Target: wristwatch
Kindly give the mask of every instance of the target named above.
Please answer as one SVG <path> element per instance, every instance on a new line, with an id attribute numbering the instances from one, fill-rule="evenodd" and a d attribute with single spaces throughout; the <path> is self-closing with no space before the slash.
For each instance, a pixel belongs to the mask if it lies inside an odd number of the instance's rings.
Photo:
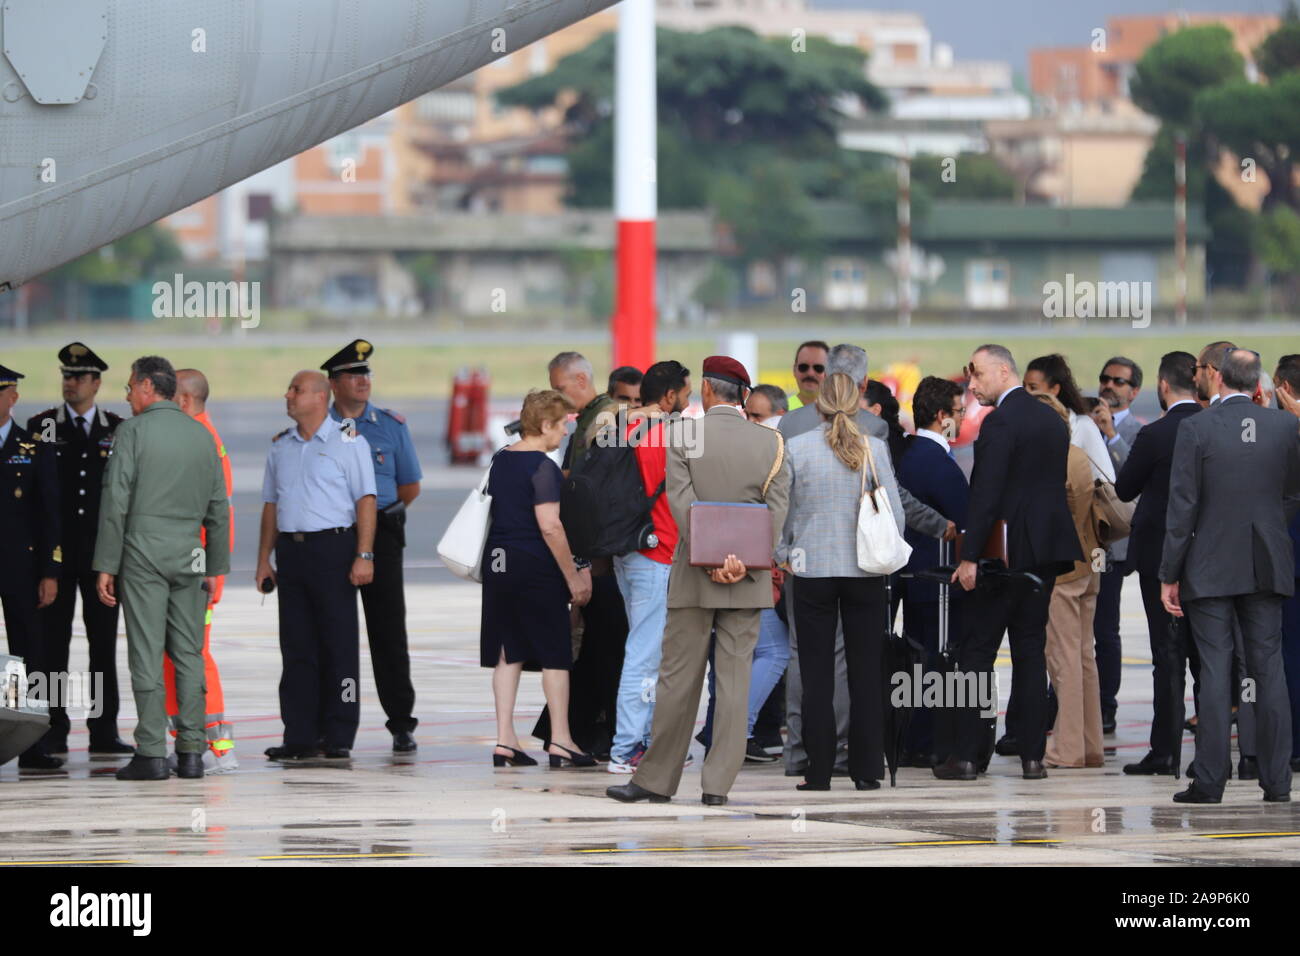
<path id="1" fill-rule="evenodd" d="M 357 552 L 355 556 L 360 559 L 371 561 L 373 561 L 375 556 L 373 552 Z"/>

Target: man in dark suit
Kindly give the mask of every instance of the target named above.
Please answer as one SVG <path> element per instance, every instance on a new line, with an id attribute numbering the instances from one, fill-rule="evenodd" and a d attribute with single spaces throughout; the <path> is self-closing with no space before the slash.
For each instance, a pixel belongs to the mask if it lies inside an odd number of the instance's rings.
<path id="1" fill-rule="evenodd" d="M 1023 390 L 1014 358 L 1004 346 L 989 344 L 975 350 L 968 370 L 971 390 L 982 405 L 997 407 L 983 419 L 976 444 L 966 529 L 954 578 L 970 595 L 967 606 L 971 621 L 958 652 L 959 671 L 968 675 L 991 671 L 1005 631 L 1010 636 L 1014 692 L 1021 702 L 1010 734 L 1018 738 L 1024 779 L 1042 779 L 1047 725 L 1045 643 L 1049 606 L 1054 579 L 1084 558 L 1066 500 L 1066 475 L 1070 435 L 1062 418 Z M 976 779 L 975 764 L 981 732 L 980 706 L 967 706 L 960 718 L 955 751 L 933 771 L 940 779 Z M 998 521 L 1006 521 L 1007 565 L 1011 571 L 1030 572 L 1042 581 L 1039 591 L 1025 578 L 977 583 L 978 561 Z"/>
<path id="2" fill-rule="evenodd" d="M 83 343 L 72 342 L 59 351 L 63 404 L 30 417 L 26 430 L 48 444 L 57 464 L 61 494 L 60 507 L 64 558 L 57 598 L 40 614 L 46 661 L 52 673 L 67 672 L 77 595 L 80 591 L 91 673 L 102 682 L 98 688 L 97 715 L 87 718 L 90 754 L 106 756 L 130 755 L 134 748 L 120 739 L 117 724 L 119 705 L 116 654 L 119 609 L 103 605 L 95 594 L 97 575 L 92 568 L 103 476 L 116 429 L 123 419 L 96 404 L 102 375 L 109 365 Z M 66 754 L 70 722 L 66 708 L 52 701 L 50 710 L 51 726 L 46 742 L 49 754 Z"/>
<path id="3" fill-rule="evenodd" d="M 1295 561 L 1286 526 L 1300 509 L 1300 438 L 1294 418 L 1280 411 L 1256 406 L 1251 399 L 1261 376 L 1259 355 L 1246 349 L 1228 351 L 1218 369 L 1220 402 L 1180 424 L 1174 452 L 1160 577 L 1163 604 L 1172 615 L 1187 615 L 1200 654 L 1202 685 L 1192 785 L 1173 797 L 1179 803 L 1219 803 L 1230 771 L 1231 668 L 1233 652 L 1232 620 L 1234 612 L 1240 628 L 1255 706 L 1257 771 L 1266 802 L 1290 801 L 1291 722 L 1281 653 L 1282 603 L 1295 590 Z"/>
<path id="4" fill-rule="evenodd" d="M 62 567 L 58 480 L 53 449 L 25 431 L 11 415 L 18 398 L 18 382 L 24 375 L 0 365 L 0 530 L 0 598 L 10 654 L 22 658 L 28 678 L 36 678 L 28 691 L 33 698 L 48 700 L 39 677 L 49 688 L 49 668 L 43 652 L 38 610 L 46 608 L 56 599 Z M 44 736 L 18 756 L 20 773 L 58 772 L 64 761 L 49 755 Z"/>
<path id="5" fill-rule="evenodd" d="M 1160 597 L 1159 568 L 1165 533 L 1165 518 L 1169 495 L 1170 471 L 1178 429 L 1183 421 L 1200 411 L 1194 381 L 1196 358 L 1188 352 L 1175 351 L 1162 356 L 1156 389 L 1164 416 L 1139 430 L 1116 481 L 1116 494 L 1126 502 L 1140 496 L 1133 518 L 1129 544 L 1129 562 L 1136 568 L 1148 624 L 1153 666 L 1154 709 L 1149 751 L 1142 759 L 1123 768 L 1130 775 L 1173 774 L 1178 764 L 1184 718 L 1184 688 L 1187 644 L 1190 640 L 1186 619 L 1173 617 L 1166 611 Z"/>
<path id="6" fill-rule="evenodd" d="M 1300 770 L 1300 513 L 1292 519 L 1289 527 L 1298 577 L 1296 591 L 1283 604 L 1283 657 L 1289 697 L 1292 704 L 1291 720 L 1292 734 L 1291 766 L 1293 771 Z M 1282 355 L 1274 374 L 1276 397 L 1280 407 L 1300 420 L 1300 354 Z"/>
<path id="7" fill-rule="evenodd" d="M 960 528 L 966 525 L 969 484 L 950 449 L 950 440 L 957 435 L 965 412 L 962 386 L 950 380 L 929 376 L 919 382 L 912 399 L 916 435 L 907 437 L 897 467 L 898 481 L 918 501 L 927 505 Z M 911 577 L 901 579 L 904 631 L 927 650 L 926 672 L 936 669 L 939 646 L 939 584 Z M 928 707 L 915 710 L 904 746 L 914 766 L 929 767 L 947 757 L 952 741 L 936 743 L 933 715 Z M 924 571 L 942 564 L 940 541 L 907 527 L 904 537 L 913 550 L 904 572 Z M 960 600 L 950 599 L 948 624 L 949 640 L 959 634 Z"/>

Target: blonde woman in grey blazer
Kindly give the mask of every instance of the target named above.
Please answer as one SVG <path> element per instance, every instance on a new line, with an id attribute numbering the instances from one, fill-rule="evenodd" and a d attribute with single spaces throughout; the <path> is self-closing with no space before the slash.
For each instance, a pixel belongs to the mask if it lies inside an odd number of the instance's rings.
<path id="1" fill-rule="evenodd" d="M 801 790 L 829 790 L 838 739 L 833 706 L 836 621 L 843 621 L 850 701 L 849 772 L 859 790 L 877 789 L 884 775 L 882 675 L 883 642 L 889 619 L 885 577 L 861 571 L 857 562 L 856 529 L 862 495 L 875 489 L 863 437 L 869 444 L 879 482 L 886 489 L 900 535 L 903 530 L 903 511 L 887 445 L 879 438 L 863 436 L 854 420 L 859 407 L 859 390 L 848 374 L 834 373 L 825 378 L 815 404 L 823 420 L 819 428 L 788 440 L 787 450 L 791 479 L 785 546 L 789 566 L 795 577 L 793 612 L 799 637 L 798 654 L 803 684 L 803 736 L 809 759 L 805 782 L 796 787 Z"/>

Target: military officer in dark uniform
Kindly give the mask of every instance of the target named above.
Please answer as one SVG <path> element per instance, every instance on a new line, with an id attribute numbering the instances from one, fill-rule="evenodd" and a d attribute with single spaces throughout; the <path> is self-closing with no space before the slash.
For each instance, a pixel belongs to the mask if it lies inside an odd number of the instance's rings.
<path id="1" fill-rule="evenodd" d="M 0 529 L 0 594 L 10 654 L 22 657 L 28 674 L 50 674 L 43 654 L 38 610 L 52 605 L 57 595 L 62 561 L 57 470 L 52 448 L 31 435 L 12 418 L 12 410 L 18 399 L 18 381 L 25 376 L 0 365 Z M 20 772 L 57 772 L 64 762 L 49 755 L 44 737 L 18 756 Z M 30 692 L 33 698 L 41 697 L 39 685 Z"/>
<path id="2" fill-rule="evenodd" d="M 52 673 L 68 671 L 72 630 L 78 589 L 82 600 L 82 617 L 89 647 L 89 670 L 99 676 L 97 716 L 87 718 L 90 755 L 130 755 L 135 749 L 119 738 L 117 723 L 119 704 L 116 658 L 118 608 L 105 606 L 96 596 L 96 575 L 92 568 L 103 476 L 120 416 L 97 406 L 96 399 L 107 364 L 83 343 L 73 342 L 58 352 L 64 403 L 32 416 L 27 423 L 27 432 L 52 446 L 58 469 L 63 554 L 62 571 L 56 600 L 40 613 L 44 658 Z M 70 722 L 66 708 L 51 704 L 51 727 L 46 743 L 49 754 L 66 754 Z"/>
<path id="3" fill-rule="evenodd" d="M 394 753 L 415 752 L 414 691 L 410 675 L 403 578 L 403 562 L 405 510 L 419 494 L 422 473 L 405 419 L 392 410 L 370 404 L 371 381 L 369 360 L 375 348 L 367 341 L 358 338 L 328 359 L 320 368 L 328 374 L 334 399 L 330 414 L 337 421 L 351 421 L 356 431 L 368 441 L 372 457 L 377 494 L 378 519 L 374 545 L 374 574 L 372 583 L 360 588 L 377 691 L 393 738 Z"/>

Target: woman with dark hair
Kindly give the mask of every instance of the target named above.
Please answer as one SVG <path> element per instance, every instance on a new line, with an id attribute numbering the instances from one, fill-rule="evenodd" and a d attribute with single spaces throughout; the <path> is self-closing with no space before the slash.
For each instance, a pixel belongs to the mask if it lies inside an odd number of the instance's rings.
<path id="1" fill-rule="evenodd" d="M 1057 399 L 1068 412 L 1072 444 L 1082 449 L 1088 455 L 1094 478 L 1102 478 L 1113 483 L 1116 477 L 1114 464 L 1100 430 L 1090 416 L 1086 401 L 1076 383 L 1071 370 L 1064 356 L 1054 353 L 1033 359 L 1027 367 L 1023 380 L 1024 389 L 1033 394 L 1046 393 Z"/>
<path id="2" fill-rule="evenodd" d="M 868 380 L 865 396 L 867 410 L 884 420 L 889 428 L 887 443 L 893 461 L 897 462 L 905 450 L 907 434 L 900 422 L 900 404 L 887 385 L 877 380 Z"/>

